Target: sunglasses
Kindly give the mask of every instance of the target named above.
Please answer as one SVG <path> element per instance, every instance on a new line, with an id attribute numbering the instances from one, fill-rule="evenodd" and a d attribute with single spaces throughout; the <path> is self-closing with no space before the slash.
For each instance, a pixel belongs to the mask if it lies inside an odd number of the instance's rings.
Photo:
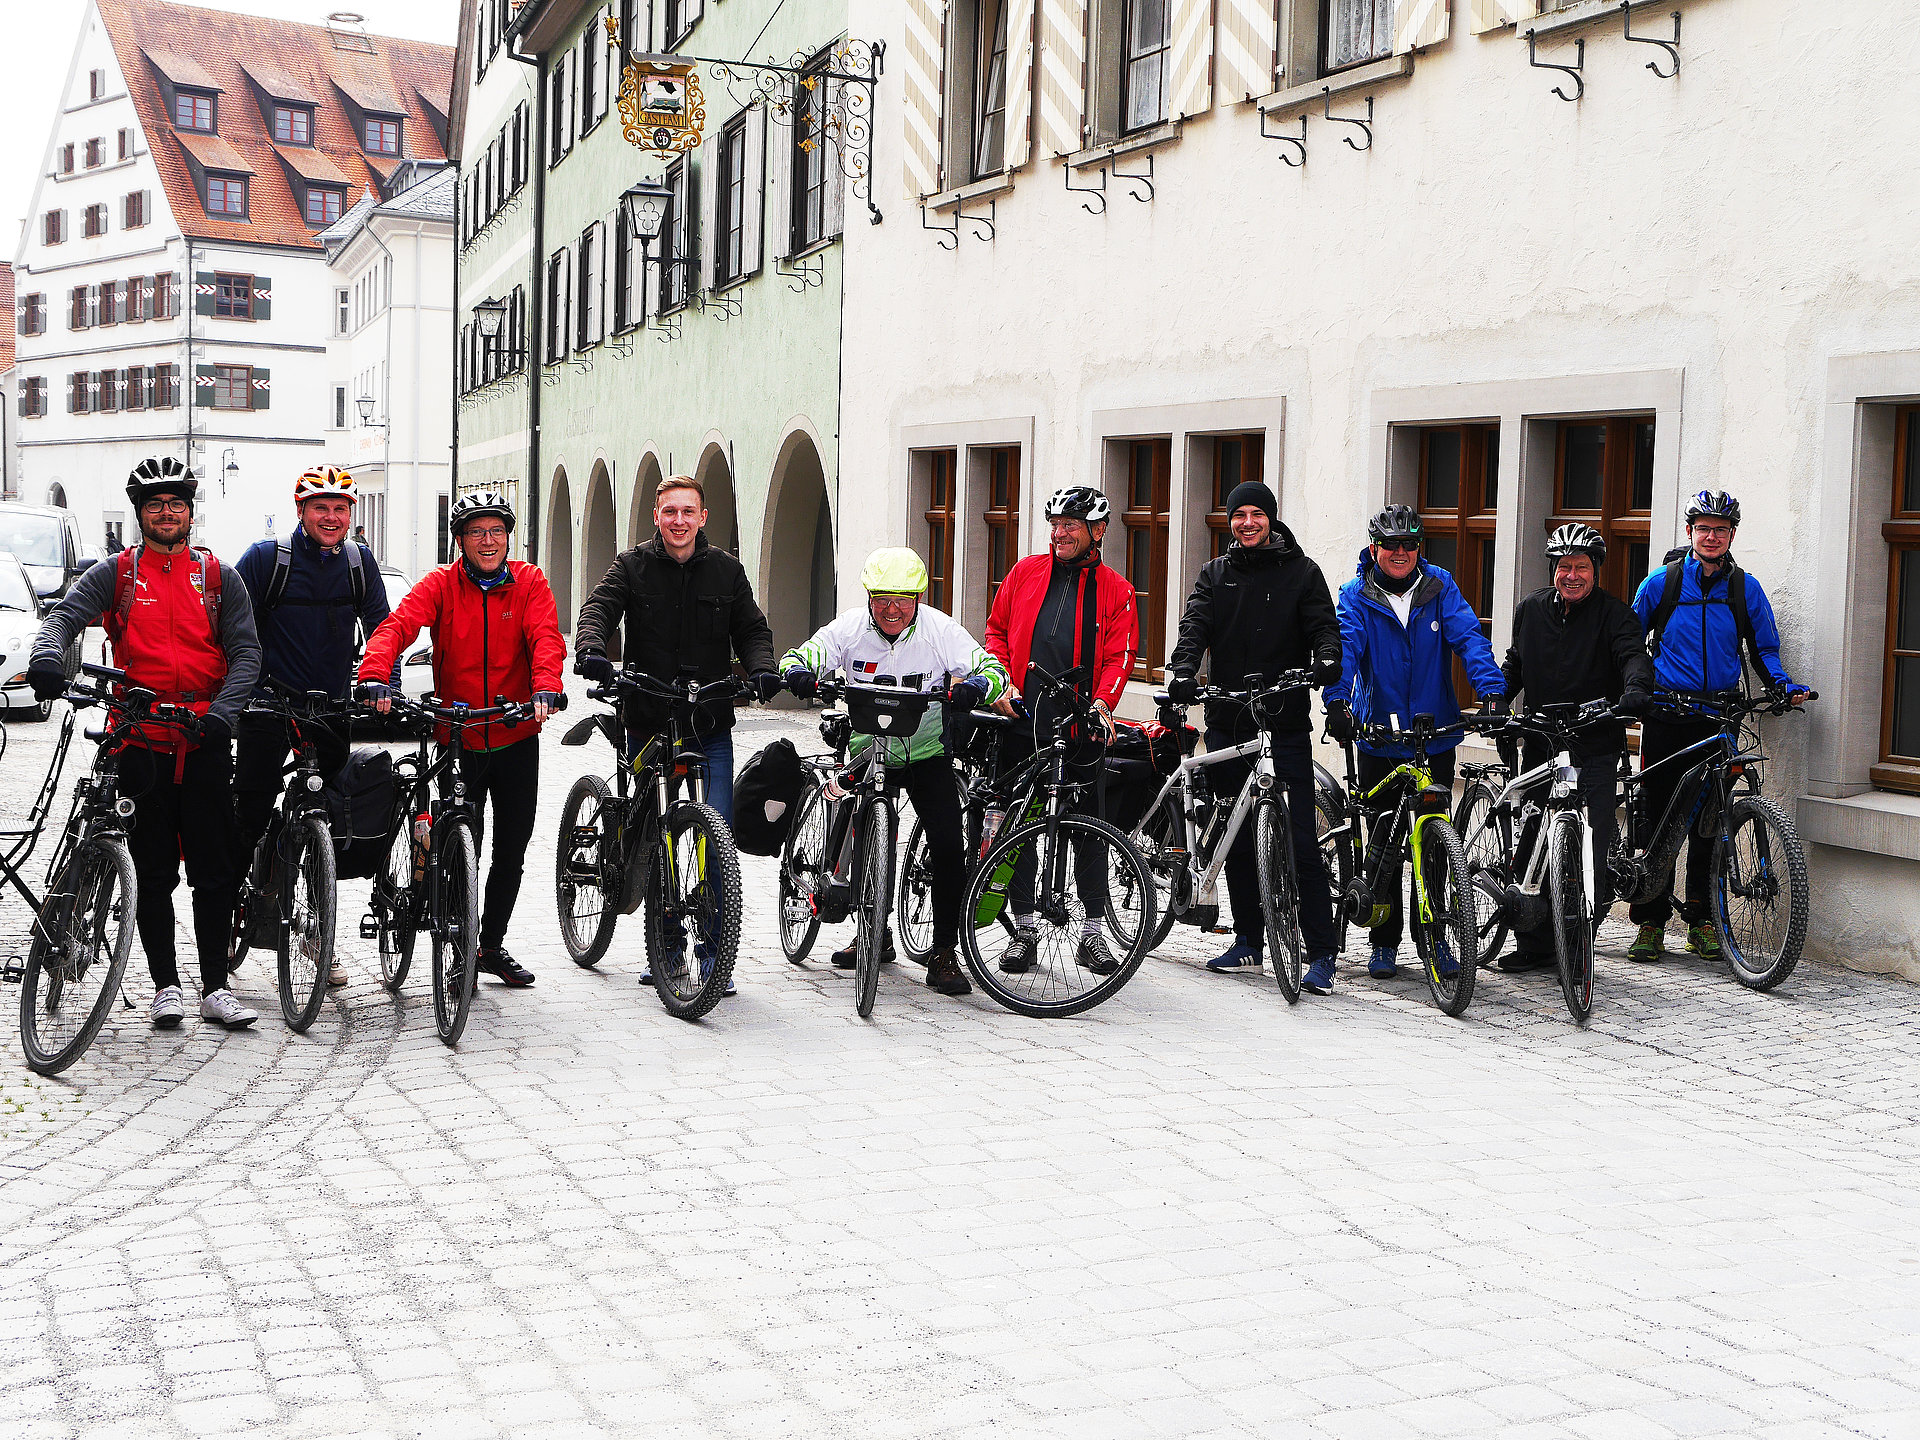
<path id="1" fill-rule="evenodd" d="M 885 611 L 904 611 L 916 602 L 918 596 L 908 595 L 885 596 L 873 593 L 869 598 L 875 608 Z"/>
<path id="2" fill-rule="evenodd" d="M 1419 552 L 1421 542 L 1417 539 L 1408 539 L 1394 538 L 1377 542 L 1380 549 L 1395 552 Z"/>

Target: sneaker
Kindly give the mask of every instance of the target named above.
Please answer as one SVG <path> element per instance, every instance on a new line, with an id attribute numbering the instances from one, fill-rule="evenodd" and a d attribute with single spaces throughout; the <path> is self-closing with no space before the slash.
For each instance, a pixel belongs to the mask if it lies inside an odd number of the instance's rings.
<path id="1" fill-rule="evenodd" d="M 1689 925 L 1686 946 L 1687 951 L 1710 961 L 1718 961 L 1724 956 L 1716 927 L 1710 924 Z"/>
<path id="2" fill-rule="evenodd" d="M 1627 958 L 1634 962 L 1648 963 L 1660 960 L 1664 952 L 1664 925 L 1648 923 L 1640 925 L 1634 941 L 1627 952 Z"/>
<path id="3" fill-rule="evenodd" d="M 349 981 L 349 976 L 343 964 L 335 959 L 331 964 L 328 982 L 330 986 L 337 987 L 346 985 Z"/>
<path id="4" fill-rule="evenodd" d="M 708 942 L 697 942 L 695 948 L 695 957 L 699 964 L 701 977 L 703 984 L 710 974 L 715 958 L 715 954 Z M 722 994 L 722 998 L 737 996 L 737 983 L 730 972 L 727 985 Z"/>
<path id="5" fill-rule="evenodd" d="M 1517 950 L 1502 957 L 1496 962 L 1499 969 L 1506 973 L 1522 973 L 1545 968 L 1553 968 L 1558 964 L 1555 955 L 1550 952 L 1539 953 Z"/>
<path id="6" fill-rule="evenodd" d="M 1037 955 L 1037 929 L 1033 927 L 1017 927 L 1014 939 L 998 963 L 998 969 L 1004 974 L 1025 974 L 1033 968 Z"/>
<path id="7" fill-rule="evenodd" d="M 1225 952 L 1206 963 L 1206 968 L 1217 973 L 1228 973 L 1246 969 L 1257 970 L 1262 967 L 1263 960 L 1261 952 L 1242 937 L 1236 936 L 1234 944 Z"/>
<path id="8" fill-rule="evenodd" d="M 1117 973 L 1120 967 L 1119 961 L 1112 956 L 1103 932 L 1082 933 L 1077 954 L 1077 963 L 1096 976 L 1106 977 Z"/>
<path id="9" fill-rule="evenodd" d="M 202 1019 L 215 1022 L 229 1029 L 245 1028 L 255 1023 L 258 1018 L 257 1013 L 241 1004 L 228 990 L 219 990 L 205 996 L 201 1002 L 199 1012 Z"/>
<path id="10" fill-rule="evenodd" d="M 833 953 L 830 958 L 832 965 L 842 969 L 854 969 L 857 964 L 856 949 L 858 940 Z M 889 929 L 883 938 L 882 954 L 880 963 L 884 965 L 895 963 L 897 956 L 894 940 Z"/>
<path id="11" fill-rule="evenodd" d="M 1367 972 L 1372 979 L 1393 979 L 1397 974 L 1397 947 L 1377 946 L 1372 949 Z"/>
<path id="12" fill-rule="evenodd" d="M 1331 956 L 1325 956 L 1312 960 L 1302 979 L 1302 988 L 1312 994 L 1324 996 L 1331 993 L 1335 968 L 1335 959 Z"/>
<path id="13" fill-rule="evenodd" d="M 963 996 L 970 993 L 971 987 L 957 960 L 954 951 L 948 947 L 940 947 L 933 950 L 928 956 L 926 982 L 927 987 L 947 996 Z"/>
<path id="14" fill-rule="evenodd" d="M 488 950 L 481 950 L 476 957 L 477 968 L 483 973 L 494 975 L 510 987 L 521 988 L 533 985 L 535 976 L 517 963 L 503 946 Z"/>
<path id="15" fill-rule="evenodd" d="M 1438 974 L 1442 979 L 1453 979 L 1459 974 L 1459 965 L 1452 953 L 1448 944 L 1443 940 L 1436 940 L 1435 967 Z"/>
<path id="16" fill-rule="evenodd" d="M 179 1025 L 185 1014 L 183 992 L 177 985 L 159 989 L 154 996 L 150 1008 L 150 1021 L 155 1029 L 173 1029 Z"/>

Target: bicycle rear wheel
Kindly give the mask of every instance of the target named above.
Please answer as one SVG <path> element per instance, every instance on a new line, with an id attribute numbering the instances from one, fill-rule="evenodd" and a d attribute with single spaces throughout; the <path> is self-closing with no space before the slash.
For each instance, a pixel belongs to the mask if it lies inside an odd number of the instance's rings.
<path id="1" fill-rule="evenodd" d="M 608 893 L 609 859 L 619 854 L 609 811 L 611 791 L 598 775 L 582 775 L 575 782 L 563 807 L 556 849 L 556 897 L 561 938 L 570 957 L 582 968 L 596 965 L 607 951 L 617 916 Z"/>
<path id="2" fill-rule="evenodd" d="M 1186 850 L 1178 842 L 1184 838 L 1177 790 L 1163 799 L 1142 821 L 1136 831 L 1136 850 L 1145 864 L 1155 886 L 1156 923 L 1147 948 L 1150 953 L 1160 948 L 1166 941 L 1176 918 L 1176 910 L 1185 910 L 1190 884 Z"/>
<path id="3" fill-rule="evenodd" d="M 1590 882 L 1585 860 L 1582 822 L 1576 814 L 1560 813 L 1553 820 L 1549 858 L 1549 884 L 1556 955 L 1561 986 L 1568 1009 L 1577 1021 L 1585 1021 L 1591 1012 L 1593 984 L 1593 929 L 1589 896 Z"/>
<path id="4" fill-rule="evenodd" d="M 1344 833 L 1335 833 L 1347 819 L 1347 806 L 1341 793 L 1316 784 L 1315 816 L 1316 828 L 1332 899 L 1336 956 L 1344 952 L 1347 938 L 1348 920 L 1345 899 L 1352 878 L 1353 856 L 1350 837 Z"/>
<path id="5" fill-rule="evenodd" d="M 1762 797 L 1749 795 L 1733 800 L 1728 809 L 1726 836 L 1714 845 L 1711 874 L 1711 902 L 1725 953 L 1739 982 L 1755 990 L 1768 991 L 1790 977 L 1801 956 L 1808 924 L 1809 884 L 1804 853 L 1793 823 L 1777 806 Z"/>
<path id="6" fill-rule="evenodd" d="M 782 849 L 777 890 L 781 944 L 786 958 L 795 965 L 804 962 L 818 933 L 819 923 L 814 898 L 819 879 L 826 869 L 827 819 L 828 808 L 818 784 L 810 784 L 802 799 Z"/>
<path id="7" fill-rule="evenodd" d="M 1448 1016 L 1459 1017 L 1471 1002 L 1477 971 L 1478 943 L 1464 851 L 1457 834 L 1447 820 L 1434 817 L 1423 822 L 1420 847 L 1420 896 L 1427 912 L 1424 918 L 1418 912 L 1408 918 L 1434 1001 Z"/>
<path id="8" fill-rule="evenodd" d="M 1498 957 L 1507 937 L 1508 926 L 1505 917 L 1505 896 L 1507 869 L 1505 826 L 1493 816 L 1496 797 L 1491 787 L 1476 779 L 1467 785 L 1454 812 L 1453 826 L 1465 850 L 1479 953 L 1489 961 Z"/>
<path id="9" fill-rule="evenodd" d="M 733 837 L 718 813 L 704 804 L 682 802 L 669 811 L 647 863 L 645 935 L 646 952 L 656 992 L 669 1014 L 693 1021 L 707 1014 L 724 994 L 731 979 L 739 936 L 741 887 L 737 850 Z"/>
<path id="10" fill-rule="evenodd" d="M 372 904 L 378 931 L 378 945 L 384 987 L 397 995 L 410 969 L 416 938 L 415 909 L 417 899 L 413 877 L 415 857 L 411 818 L 402 813 L 392 839 L 383 873 L 374 878 Z"/>
<path id="11" fill-rule="evenodd" d="M 56 879 L 35 919 L 22 981 L 20 1022 L 23 1050 L 30 1068 L 44 1076 L 59 1074 L 82 1056 L 98 1034 L 118 995 L 133 941 L 138 887 L 131 857 L 121 842 L 107 839 L 82 840 Z"/>
<path id="12" fill-rule="evenodd" d="M 859 838 L 862 846 L 859 892 L 856 898 L 856 1012 L 861 1019 L 869 1018 L 874 1006 L 890 908 L 890 892 L 896 841 L 896 820 L 892 804 L 883 798 L 873 801 L 864 814 L 866 833 Z"/>
<path id="13" fill-rule="evenodd" d="M 932 947 L 932 866 L 924 825 L 917 817 L 909 836 L 897 883 L 895 930 L 900 950 L 915 963 L 924 965 Z"/>
<path id="14" fill-rule="evenodd" d="M 1266 944 L 1278 984 L 1290 1004 L 1299 1002 L 1304 965 L 1305 945 L 1299 922 L 1299 891 L 1289 815 L 1283 800 L 1271 797 L 1258 803 L 1255 836 L 1259 890 L 1265 922 Z"/>
<path id="15" fill-rule="evenodd" d="M 279 844 L 280 912 L 276 931 L 278 988 L 283 1017 L 294 1034 L 304 1033 L 317 1017 L 327 986 L 333 958 L 336 904 L 336 866 L 329 825 L 317 816 L 307 815 L 288 822 Z"/>
<path id="16" fill-rule="evenodd" d="M 479 917 L 477 865 L 472 831 L 463 819 L 441 823 L 444 834 L 437 854 L 438 900 L 432 957 L 436 1025 L 439 1038 L 449 1046 L 456 1046 L 466 1024 L 475 987 Z"/>

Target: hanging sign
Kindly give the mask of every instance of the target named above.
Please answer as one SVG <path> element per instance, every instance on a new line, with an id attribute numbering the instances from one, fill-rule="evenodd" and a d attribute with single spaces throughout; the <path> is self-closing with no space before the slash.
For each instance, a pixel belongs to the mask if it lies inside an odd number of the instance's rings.
<path id="1" fill-rule="evenodd" d="M 642 55 L 633 57 L 625 68 L 617 101 L 625 138 L 632 144 L 667 158 L 688 152 L 700 145 L 705 118 L 705 108 L 699 78 L 692 61 L 672 55 Z"/>

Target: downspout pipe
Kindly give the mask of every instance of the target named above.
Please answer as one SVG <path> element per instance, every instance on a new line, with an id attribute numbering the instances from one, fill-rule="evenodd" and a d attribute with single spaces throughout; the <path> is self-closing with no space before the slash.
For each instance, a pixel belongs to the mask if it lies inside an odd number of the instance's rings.
<path id="1" fill-rule="evenodd" d="M 540 564 L 541 511 L 540 507 L 542 367 L 544 363 L 545 304 L 543 267 L 545 258 L 545 189 L 548 86 L 544 55 L 527 56 L 510 47 L 507 52 L 513 59 L 533 69 L 536 79 L 532 128 L 528 139 L 533 188 L 533 228 L 531 246 L 528 325 L 526 335 L 528 378 L 528 464 L 525 556 L 531 563 Z"/>

